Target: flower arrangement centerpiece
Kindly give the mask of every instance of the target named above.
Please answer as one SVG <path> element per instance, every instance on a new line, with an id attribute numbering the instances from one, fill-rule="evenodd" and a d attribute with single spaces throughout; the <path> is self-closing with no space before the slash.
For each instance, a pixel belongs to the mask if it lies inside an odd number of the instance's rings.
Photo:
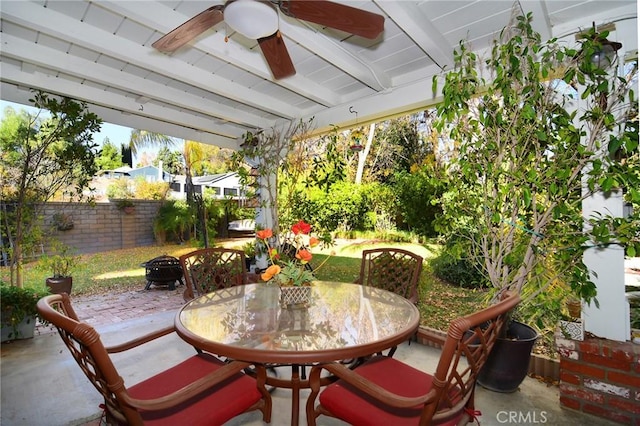
<path id="1" fill-rule="evenodd" d="M 263 281 L 277 284 L 281 289 L 281 301 L 285 305 L 304 303 L 310 294 L 310 285 L 316 279 L 309 263 L 313 256 L 310 249 L 320 244 L 318 238 L 311 236 L 311 225 L 301 220 L 291 227 L 291 233 L 276 245 L 272 244 L 275 238 L 272 229 L 257 230 L 256 236 L 266 247 L 270 265 L 260 276 Z"/>

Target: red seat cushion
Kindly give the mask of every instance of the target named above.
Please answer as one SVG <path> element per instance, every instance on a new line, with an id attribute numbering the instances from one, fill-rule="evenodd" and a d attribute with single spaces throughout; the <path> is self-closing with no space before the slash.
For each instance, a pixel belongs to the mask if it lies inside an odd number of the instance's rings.
<path id="1" fill-rule="evenodd" d="M 401 409 L 383 406 L 380 402 L 361 392 L 343 381 L 339 380 L 322 391 L 319 396 L 320 403 L 329 411 L 339 418 L 352 425 L 374 425 L 387 426 L 418 425 L 423 406 L 418 406 L 413 409 Z M 389 391 L 402 396 L 413 397 L 424 395 L 430 391 L 433 376 L 416 369 L 393 358 L 385 357 L 375 357 L 355 370 L 359 374 Z M 445 424 L 454 425 L 462 417 L 462 413 Z"/>
<path id="2" fill-rule="evenodd" d="M 256 386 L 255 380 L 240 373 L 235 376 L 195 398 L 173 408 L 159 412 L 141 412 L 145 424 L 156 425 L 220 425 L 243 412 L 262 397 Z M 201 377 L 222 367 L 224 363 L 209 354 L 198 354 L 171 368 L 128 389 L 130 395 L 135 398 L 144 399 L 156 398 L 178 390 Z"/>

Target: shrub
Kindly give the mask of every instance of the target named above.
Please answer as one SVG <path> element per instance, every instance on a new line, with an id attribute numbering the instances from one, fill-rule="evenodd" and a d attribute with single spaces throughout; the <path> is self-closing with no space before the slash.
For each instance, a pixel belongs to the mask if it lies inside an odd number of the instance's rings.
<path id="1" fill-rule="evenodd" d="M 471 288 L 478 289 L 488 287 L 489 282 L 478 269 L 474 266 L 472 262 L 465 258 L 457 258 L 446 252 L 445 251 L 431 261 L 431 266 L 434 274 L 439 278 L 453 285 L 465 288 Z"/>
<path id="2" fill-rule="evenodd" d="M 169 182 L 151 182 L 147 181 L 144 177 L 140 176 L 134 180 L 135 188 L 135 197 L 139 199 L 152 200 L 165 200 L 169 191 Z"/>
<path id="3" fill-rule="evenodd" d="M 431 237 L 437 235 L 433 224 L 436 217 L 442 213 L 442 209 L 437 201 L 446 189 L 445 181 L 433 166 L 425 166 L 411 173 L 403 172 L 395 173 L 393 181 L 393 189 L 397 202 L 397 212 L 401 222 L 398 226 L 402 229 L 410 230 L 421 235 Z"/>
<path id="4" fill-rule="evenodd" d="M 37 301 L 48 293 L 41 291 L 26 287 L 20 287 L 2 284 L 0 285 L 1 321 L 3 325 L 7 325 L 13 327 L 15 332 L 17 325 L 21 323 L 25 316 L 38 316 L 37 307 Z"/>
<path id="5" fill-rule="evenodd" d="M 124 178 L 120 179 L 117 179 L 106 188 L 106 194 L 109 199 L 129 199 L 134 198 L 134 189 L 132 181 L 129 179 Z"/>

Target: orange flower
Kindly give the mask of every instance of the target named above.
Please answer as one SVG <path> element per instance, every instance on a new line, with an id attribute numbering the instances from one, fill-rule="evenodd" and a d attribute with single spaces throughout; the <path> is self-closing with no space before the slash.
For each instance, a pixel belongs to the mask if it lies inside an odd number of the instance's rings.
<path id="1" fill-rule="evenodd" d="M 268 281 L 276 275 L 280 273 L 282 268 L 278 265 L 275 264 L 268 267 L 265 272 L 261 274 L 261 279 L 264 281 Z"/>
<path id="2" fill-rule="evenodd" d="M 312 258 L 312 254 L 308 250 L 302 249 L 301 249 L 296 253 L 295 257 L 300 260 L 302 264 L 308 263 Z"/>
<path id="3" fill-rule="evenodd" d="M 311 229 L 311 225 L 307 223 L 302 220 L 300 220 L 300 221 L 292 226 L 292 231 L 295 235 L 304 234 L 306 235 L 310 233 Z"/>
<path id="4" fill-rule="evenodd" d="M 309 240 L 309 246 L 312 248 L 318 245 L 319 243 L 319 242 L 318 238 L 314 237 L 310 237 Z"/>
<path id="5" fill-rule="evenodd" d="M 271 238 L 273 235 L 272 229 L 267 228 L 267 229 L 260 230 L 256 232 L 257 239 L 258 238 L 264 240 Z"/>

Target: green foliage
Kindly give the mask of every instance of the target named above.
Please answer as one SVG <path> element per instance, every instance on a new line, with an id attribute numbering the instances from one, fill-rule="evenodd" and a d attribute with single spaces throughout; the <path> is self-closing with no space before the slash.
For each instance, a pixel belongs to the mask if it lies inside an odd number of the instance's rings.
<path id="1" fill-rule="evenodd" d="M 400 172 L 395 175 L 393 181 L 393 189 L 397 199 L 397 209 L 403 224 L 403 228 L 425 236 L 431 237 L 436 235 L 434 223 L 437 216 L 441 214 L 440 198 L 448 187 L 446 174 L 436 166 L 434 161 L 414 168 L 411 173 L 405 172 Z"/>
<path id="2" fill-rule="evenodd" d="M 25 287 L 24 288 L 2 284 L 0 286 L 0 299 L 1 307 L 0 312 L 2 326 L 7 325 L 13 328 L 15 334 L 17 326 L 21 323 L 25 316 L 38 316 L 37 305 L 38 300 L 48 293 L 44 291 L 40 291 Z"/>
<path id="3" fill-rule="evenodd" d="M 134 202 L 130 199 L 118 199 L 116 202 L 116 207 L 120 210 L 124 210 L 128 208 L 135 207 L 135 206 Z"/>
<path id="4" fill-rule="evenodd" d="M 173 147 L 176 143 L 175 139 L 166 135 L 138 129 L 132 129 L 130 137 L 129 146 L 131 153 L 135 155 L 142 149 L 148 147 L 154 147 L 158 146 L 165 147 Z"/>
<path id="5" fill-rule="evenodd" d="M 189 239 L 189 230 L 195 223 L 196 218 L 193 209 L 189 207 L 185 201 L 181 200 L 167 200 L 159 209 L 153 225 L 156 236 L 161 235 L 162 242 L 167 241 L 182 242 Z"/>
<path id="6" fill-rule="evenodd" d="M 255 241 L 249 241 L 243 245 L 241 249 L 244 251 L 246 257 L 249 258 L 255 258 L 257 250 L 256 249 L 256 245 Z"/>
<path id="7" fill-rule="evenodd" d="M 490 284 L 480 270 L 471 262 L 467 259 L 453 256 L 447 251 L 443 251 L 442 253 L 431 261 L 431 267 L 435 276 L 455 286 L 473 289 L 480 289 L 488 287 Z"/>
<path id="8" fill-rule="evenodd" d="M 438 108 L 438 131 L 450 131 L 450 137 L 460 144 L 460 155 L 450 167 L 456 183 L 442 197 L 443 215 L 438 228 L 455 237 L 454 253 L 471 252 L 470 259 L 482 268 L 496 290 L 509 289 L 522 293 L 530 301 L 556 283 L 569 287 L 584 300 L 589 301 L 595 298 L 595 289 L 582 262 L 582 254 L 589 241 L 608 244 L 623 230 L 622 219 L 616 229 L 596 226 L 597 220 L 592 221 L 597 235 L 583 232 L 582 199 L 590 194 L 581 193 L 583 176 L 588 169 L 588 187 L 591 192 L 608 191 L 631 181 L 629 170 L 608 156 L 598 155 L 609 146 L 625 150 L 637 145 L 637 127 L 628 124 L 637 108 L 635 100 L 627 101 L 628 89 L 626 80 L 609 76 L 608 72 L 595 67 L 590 58 L 606 35 L 589 32 L 577 51 L 558 44 L 555 39 L 544 43 L 531 26 L 531 15 L 520 16 L 502 32 L 501 39 L 495 42 L 490 57 L 482 62 L 463 42 L 454 53 L 455 69 L 445 75 L 442 104 Z M 579 87 L 582 99 L 581 109 L 577 110 L 571 97 L 556 90 L 558 82 L 548 80 L 554 75 L 561 75 L 564 82 Z M 627 227 L 627 251 L 638 244 L 637 226 L 635 236 Z M 479 73 L 480 67 L 489 71 L 489 80 Z"/>
<path id="9" fill-rule="evenodd" d="M 155 181 L 151 182 L 146 180 L 142 175 L 134 179 L 135 193 L 135 198 L 147 200 L 163 200 L 166 198 L 170 188 L 168 182 L 163 182 Z"/>
<path id="10" fill-rule="evenodd" d="M 163 170 L 169 173 L 174 175 L 183 174 L 184 170 L 184 165 L 182 153 L 178 151 L 171 151 L 168 147 L 163 147 L 158 150 L 157 157 L 153 160 L 152 165 L 158 167 L 161 160 Z"/>
<path id="11" fill-rule="evenodd" d="M 271 226 L 274 232 L 278 235 L 280 226 L 278 220 L 289 215 L 299 183 L 308 175 L 313 157 L 321 152 L 321 147 L 315 146 L 307 136 L 312 125 L 313 117 L 306 122 L 302 121 L 290 123 L 288 127 L 279 128 L 275 127 L 255 134 L 248 132 L 244 135 L 244 142 L 239 150 L 234 153 L 230 162 L 231 169 L 239 174 L 241 185 L 245 188 L 250 188 L 259 192 L 260 207 L 269 211 L 269 216 L 276 218 L 275 223 L 268 224 L 258 223 L 263 226 Z M 286 176 L 286 179 L 278 179 L 279 176 Z M 285 194 L 285 198 L 278 198 Z"/>
<path id="12" fill-rule="evenodd" d="M 41 209 L 44 203 L 56 197 L 84 198 L 83 191 L 89 187 L 90 181 L 97 171 L 95 159 L 95 150 L 97 146 L 92 140 L 93 134 L 99 131 L 102 122 L 95 114 L 88 112 L 86 104 L 67 98 L 55 99 L 41 92 L 36 92 L 31 100 L 35 107 L 41 110 L 38 115 L 31 115 L 23 111 L 19 114 L 11 109 L 6 109 L 0 128 L 0 178 L 3 203 L 15 203 L 11 215 L 6 218 L 11 220 L 4 232 L 10 233 L 13 241 L 12 266 L 15 271 L 15 285 L 22 286 L 22 274 L 23 244 L 31 238 Z"/>
<path id="13" fill-rule="evenodd" d="M 105 138 L 102 145 L 102 148 L 99 153 L 96 157 L 96 165 L 99 170 L 113 170 L 123 166 L 122 158 L 119 147 L 114 144 L 110 142 L 109 138 Z"/>
<path id="14" fill-rule="evenodd" d="M 431 146 L 423 141 L 418 129 L 420 122 L 419 114 L 412 114 L 385 122 L 381 131 L 376 134 L 377 151 L 385 150 L 389 150 L 389 147 L 395 147 L 389 151 L 396 153 L 395 154 L 390 165 L 390 171 L 384 173 L 385 176 L 391 177 L 394 173 L 403 172 L 408 172 L 414 167 L 423 163 L 428 156 L 432 154 Z"/>
<path id="15" fill-rule="evenodd" d="M 346 230 L 351 229 L 364 229 L 366 216 L 371 206 L 367 195 L 369 186 L 365 185 L 357 185 L 347 182 L 340 182 L 332 185 L 328 193 L 318 188 L 310 190 L 306 198 L 300 192 L 292 205 L 292 219 L 304 217 L 308 222 L 314 224 L 314 229 Z"/>
<path id="16" fill-rule="evenodd" d="M 73 255 L 70 247 L 58 241 L 54 241 L 50 249 L 51 253 L 43 255 L 38 261 L 38 269 L 47 271 L 51 273 L 50 277 L 55 278 L 60 278 L 69 277 L 74 269 L 79 263 L 81 259 L 80 256 Z"/>
<path id="17" fill-rule="evenodd" d="M 106 194 L 109 199 L 130 199 L 135 198 L 134 188 L 134 184 L 133 180 L 126 178 L 122 178 L 120 179 L 115 179 L 113 183 L 109 184 L 106 190 Z"/>
<path id="18" fill-rule="evenodd" d="M 334 128 L 334 131 L 322 138 L 316 145 L 319 148 L 325 153 L 321 156 L 313 156 L 312 163 L 306 185 L 308 187 L 317 187 L 328 192 L 332 185 L 344 179 L 346 175 L 345 166 L 345 162 L 338 149 L 338 133 Z"/>

